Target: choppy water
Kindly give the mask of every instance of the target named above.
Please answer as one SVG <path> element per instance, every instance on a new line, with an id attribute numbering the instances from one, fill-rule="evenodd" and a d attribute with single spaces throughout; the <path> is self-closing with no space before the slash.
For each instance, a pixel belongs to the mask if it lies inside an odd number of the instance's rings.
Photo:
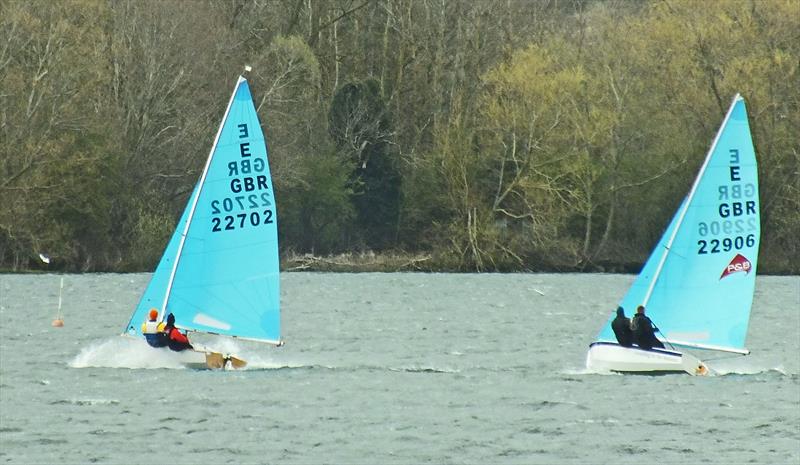
<path id="1" fill-rule="evenodd" d="M 800 464 L 800 277 L 759 277 L 748 342 L 753 355 L 711 362 L 723 374 L 705 378 L 675 375 L 658 377 L 591 374 L 584 370 L 585 351 L 604 320 L 634 277 L 626 275 L 528 274 L 345 274 L 287 273 L 282 278 L 285 348 L 269 348 L 241 343 L 233 348 L 250 361 L 249 369 L 237 372 L 192 371 L 173 367 L 137 342 L 119 337 L 150 275 L 65 275 L 63 329 L 50 327 L 58 303 L 58 275 L 0 275 L 0 463 L 303 463 L 468 463 L 631 463 Z"/>

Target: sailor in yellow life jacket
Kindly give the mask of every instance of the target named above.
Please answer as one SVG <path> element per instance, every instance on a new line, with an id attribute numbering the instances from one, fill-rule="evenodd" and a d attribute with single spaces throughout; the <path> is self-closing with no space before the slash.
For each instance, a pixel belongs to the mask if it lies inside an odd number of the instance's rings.
<path id="1" fill-rule="evenodd" d="M 149 319 L 142 324 L 142 333 L 150 346 L 158 348 L 165 347 L 168 343 L 168 336 L 164 329 L 166 324 L 157 321 L 159 311 L 154 308 L 149 311 Z"/>

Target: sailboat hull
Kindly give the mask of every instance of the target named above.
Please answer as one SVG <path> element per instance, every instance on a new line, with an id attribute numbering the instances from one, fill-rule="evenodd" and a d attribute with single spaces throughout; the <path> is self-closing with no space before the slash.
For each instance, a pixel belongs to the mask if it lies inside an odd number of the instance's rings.
<path id="1" fill-rule="evenodd" d="M 178 352 L 172 351 L 166 348 L 153 349 L 170 354 L 171 358 L 181 365 L 189 369 L 204 370 L 216 370 L 241 369 L 248 365 L 246 361 L 234 355 L 217 352 L 195 344 L 195 350 L 186 350 Z"/>
<path id="2" fill-rule="evenodd" d="M 206 362 L 206 352 L 190 350 L 185 350 L 180 352 L 172 352 L 179 362 L 179 363 L 187 368 L 194 369 L 210 369 Z M 170 350 L 168 349 L 156 349 L 159 350 Z"/>
<path id="3" fill-rule="evenodd" d="M 194 350 L 185 350 L 185 351 L 174 353 L 176 358 L 180 364 L 189 369 L 205 370 L 209 369 L 214 370 L 239 369 L 244 368 L 247 362 L 235 356 L 212 351 Z M 162 351 L 168 349 L 158 349 Z"/>
<path id="4" fill-rule="evenodd" d="M 698 359 L 690 354 L 676 351 L 656 348 L 647 350 L 636 347 L 623 347 L 618 344 L 609 342 L 596 342 L 591 344 L 587 356 L 586 366 L 589 370 L 658 375 L 658 374 L 685 373 L 692 375 L 706 375 L 710 370 Z"/>

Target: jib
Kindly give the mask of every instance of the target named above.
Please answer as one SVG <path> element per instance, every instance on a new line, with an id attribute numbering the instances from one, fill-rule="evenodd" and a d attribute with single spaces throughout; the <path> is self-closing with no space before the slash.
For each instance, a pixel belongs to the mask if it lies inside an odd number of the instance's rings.
<path id="1" fill-rule="evenodd" d="M 747 214 L 756 214 L 755 201 L 747 201 L 743 203 L 742 202 L 722 203 L 719 206 L 719 213 L 720 217 L 725 218 L 732 216 L 735 217 Z"/>
<path id="2" fill-rule="evenodd" d="M 268 189 L 267 182 L 267 177 L 264 175 L 259 175 L 255 177 L 246 177 L 241 179 L 237 178 L 232 179 L 230 185 L 232 193 L 238 193 L 243 191 L 248 192 L 256 190 L 264 190 Z"/>

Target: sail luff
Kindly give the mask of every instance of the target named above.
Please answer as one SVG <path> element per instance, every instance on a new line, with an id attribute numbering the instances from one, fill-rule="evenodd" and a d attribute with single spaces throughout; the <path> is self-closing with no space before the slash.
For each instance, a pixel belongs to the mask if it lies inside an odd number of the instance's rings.
<path id="1" fill-rule="evenodd" d="M 198 183 L 197 193 L 194 197 L 190 206 L 187 220 L 183 230 L 167 285 L 162 305 L 159 316 L 159 321 L 163 320 L 166 309 L 180 260 L 181 255 L 197 204 L 207 175 L 223 129 L 226 122 L 239 87 L 245 80 L 242 76 L 240 76 L 230 98 L 223 117 L 221 121 L 200 179 Z"/>
<path id="2" fill-rule="evenodd" d="M 665 245 L 662 255 L 641 304 L 646 307 L 661 273 L 672 246 L 698 187 L 709 164 L 720 138 L 726 127 L 737 102 L 743 98 L 738 92 L 734 97 L 725 117 L 717 132 L 715 137 L 708 151 L 703 164 L 700 169 L 688 194 L 671 235 L 668 241 Z"/>

